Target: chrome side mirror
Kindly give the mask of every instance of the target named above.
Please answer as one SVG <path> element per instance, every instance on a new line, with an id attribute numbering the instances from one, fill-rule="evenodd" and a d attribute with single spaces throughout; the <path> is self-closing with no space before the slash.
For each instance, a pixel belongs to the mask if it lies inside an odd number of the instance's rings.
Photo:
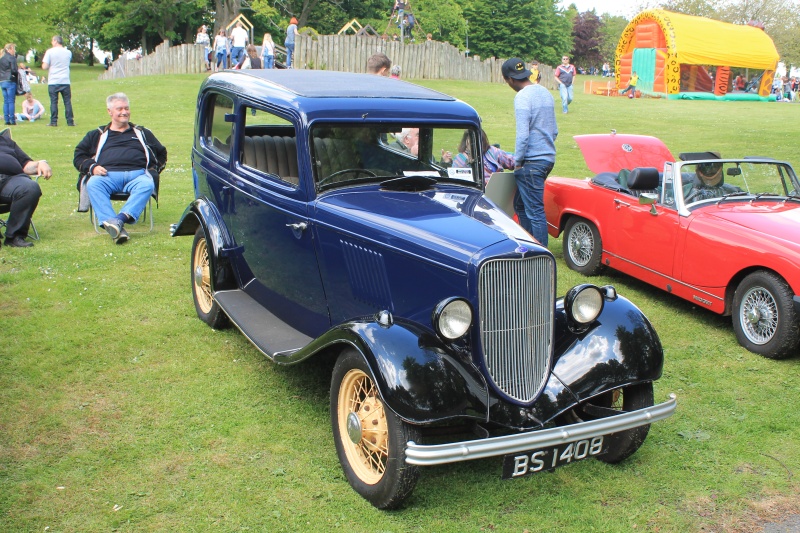
<path id="1" fill-rule="evenodd" d="M 654 215 L 658 215 L 655 205 L 657 201 L 657 195 L 652 193 L 642 193 L 639 197 L 639 205 L 651 205 L 650 214 Z"/>

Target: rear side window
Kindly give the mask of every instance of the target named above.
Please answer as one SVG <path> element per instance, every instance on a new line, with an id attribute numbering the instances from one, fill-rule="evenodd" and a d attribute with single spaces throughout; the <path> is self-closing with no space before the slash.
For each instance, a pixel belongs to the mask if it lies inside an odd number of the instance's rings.
<path id="1" fill-rule="evenodd" d="M 240 161 L 243 166 L 268 175 L 294 187 L 299 186 L 299 171 L 295 129 L 291 122 L 268 111 L 254 108 L 244 107 L 245 134 L 241 147 Z"/>
<path id="2" fill-rule="evenodd" d="M 203 129 L 203 139 L 206 146 L 218 152 L 227 158 L 230 156 L 232 140 L 232 134 L 233 122 L 225 122 L 225 116 L 233 112 L 233 101 L 225 95 L 214 94 L 208 99 L 208 112 L 206 115 L 206 122 Z"/>

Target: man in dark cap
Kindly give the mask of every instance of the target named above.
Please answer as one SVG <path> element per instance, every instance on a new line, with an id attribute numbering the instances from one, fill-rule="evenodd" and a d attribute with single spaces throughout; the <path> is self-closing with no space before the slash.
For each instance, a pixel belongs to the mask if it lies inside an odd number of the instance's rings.
<path id="1" fill-rule="evenodd" d="M 524 61 L 518 58 L 511 58 L 502 65 L 502 73 L 504 80 L 517 94 L 514 99 L 516 126 L 515 168 L 514 173 L 518 189 L 514 204 L 521 226 L 533 236 L 542 246 L 547 246 L 548 238 L 547 226 L 544 209 L 544 184 L 555 163 L 555 142 L 558 132 L 555 116 L 553 97 L 547 89 L 530 80 L 531 73 L 526 67 Z"/>

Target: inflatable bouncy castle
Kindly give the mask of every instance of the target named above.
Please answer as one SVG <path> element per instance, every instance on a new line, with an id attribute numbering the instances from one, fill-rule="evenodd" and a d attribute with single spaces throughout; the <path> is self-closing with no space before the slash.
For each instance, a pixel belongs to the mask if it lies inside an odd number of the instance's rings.
<path id="1" fill-rule="evenodd" d="M 633 71 L 639 76 L 637 91 L 655 96 L 665 96 L 669 98 L 764 99 L 769 96 L 779 56 L 773 42 L 763 29 L 752 25 L 736 25 L 709 19 L 656 9 L 644 11 L 633 18 L 623 32 L 617 48 L 615 61 L 616 83 L 618 89 L 626 88 Z M 728 94 L 731 67 L 763 71 L 754 93 Z M 714 80 L 708 71 L 714 67 Z"/>

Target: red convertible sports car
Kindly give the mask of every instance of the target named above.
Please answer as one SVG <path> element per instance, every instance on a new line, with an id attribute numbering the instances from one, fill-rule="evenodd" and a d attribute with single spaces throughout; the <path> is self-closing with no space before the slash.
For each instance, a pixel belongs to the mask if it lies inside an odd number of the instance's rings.
<path id="1" fill-rule="evenodd" d="M 654 137 L 615 134 L 575 136 L 594 177 L 585 179 L 548 178 L 544 192 L 549 234 L 556 237 L 563 233 L 564 260 L 574 270 L 592 276 L 606 266 L 625 273 L 720 314 L 731 315 L 737 339 L 746 349 L 769 358 L 784 358 L 797 353 L 800 340 L 800 184 L 791 164 L 763 157 L 723 159 L 713 152 L 681 154 L 677 161 L 662 142 Z"/>

